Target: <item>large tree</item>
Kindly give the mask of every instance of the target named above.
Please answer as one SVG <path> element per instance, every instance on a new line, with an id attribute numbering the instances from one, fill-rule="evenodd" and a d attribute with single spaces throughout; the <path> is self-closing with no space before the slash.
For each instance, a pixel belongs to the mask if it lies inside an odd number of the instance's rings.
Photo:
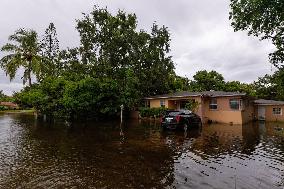
<path id="1" fill-rule="evenodd" d="M 50 23 L 48 27 L 45 31 L 45 33 L 42 40 L 41 41 L 41 52 L 43 64 L 41 68 L 42 68 L 42 73 L 40 78 L 37 79 L 41 80 L 47 76 L 53 75 L 54 76 L 58 75 L 59 69 L 60 71 L 59 56 L 60 52 L 59 47 L 59 41 L 57 37 L 57 34 L 55 25 L 52 23 Z"/>
<path id="2" fill-rule="evenodd" d="M 263 77 L 258 78 L 258 80 L 257 81 L 253 83 L 254 87 L 255 88 L 257 97 L 267 99 L 284 100 L 284 70 L 282 69 L 280 69 L 271 75 L 268 75 L 268 74 Z"/>
<path id="3" fill-rule="evenodd" d="M 248 95 L 252 96 L 256 96 L 256 92 L 253 84 L 242 83 L 239 81 L 229 81 L 225 83 L 224 87 L 224 91 L 233 92 L 242 92 L 247 94 Z"/>
<path id="4" fill-rule="evenodd" d="M 208 91 L 213 90 L 217 91 L 219 90 L 223 90 L 224 88 L 225 83 L 224 78 L 221 74 L 215 71 L 211 71 L 201 70 L 203 71 L 199 71 L 193 76 L 194 80 L 190 82 L 191 87 L 190 85 L 191 90 L 196 91 Z"/>
<path id="5" fill-rule="evenodd" d="M 6 73 L 10 78 L 12 80 L 15 78 L 17 70 L 21 67 L 24 69 L 24 73 L 22 77 L 24 85 L 27 81 L 30 87 L 32 83 L 32 75 L 39 76 L 40 74 L 41 61 L 40 50 L 40 45 L 39 45 L 37 33 L 33 30 L 19 29 L 13 35 L 9 36 L 10 43 L 5 44 L 1 49 L 4 53 L 8 53 L 0 60 L 0 66 Z"/>
<path id="6" fill-rule="evenodd" d="M 93 76 L 102 78 L 106 77 L 116 80 L 120 85 L 121 92 L 127 89 L 129 84 L 137 83 L 134 88 L 138 91 L 140 97 L 145 96 L 159 94 L 169 92 L 171 80 L 174 73 L 174 65 L 171 58 L 168 54 L 170 50 L 169 45 L 170 38 L 167 27 L 159 27 L 154 23 L 151 29 L 151 33 L 137 29 L 137 19 L 135 14 L 130 14 L 120 11 L 115 15 L 110 14 L 107 9 L 101 9 L 95 6 L 93 10 L 90 14 L 85 14 L 83 19 L 77 21 L 77 26 L 81 39 L 81 44 L 80 51 L 83 63 L 91 69 L 90 72 Z M 130 72 L 132 75 L 133 82 L 127 82 Z"/>
<path id="7" fill-rule="evenodd" d="M 278 67 L 282 67 L 284 60 L 284 0 L 231 0 L 230 8 L 231 6 L 230 18 L 232 21 L 232 26 L 234 27 L 235 31 L 244 30 L 248 31 L 248 34 L 260 37 L 261 40 L 266 39 L 271 39 L 276 48 L 274 52 L 270 54 L 270 59 L 271 63 Z"/>

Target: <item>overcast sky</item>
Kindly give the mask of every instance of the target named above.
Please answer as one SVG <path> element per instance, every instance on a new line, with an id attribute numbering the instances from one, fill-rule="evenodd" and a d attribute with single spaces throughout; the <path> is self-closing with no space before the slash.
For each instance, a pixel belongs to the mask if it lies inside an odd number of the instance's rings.
<path id="1" fill-rule="evenodd" d="M 264 75 L 272 73 L 271 66 L 268 62 L 268 54 L 273 48 L 269 41 L 260 41 L 254 37 L 248 37 L 246 32 L 234 32 L 230 25 L 229 16 L 229 0 L 136 0 L 99 0 L 95 1 L 87 0 L 1 0 L 0 13 L 0 46 L 6 43 L 8 36 L 20 27 L 35 29 L 41 36 L 50 22 L 53 22 L 56 26 L 61 48 L 72 47 L 79 45 L 79 39 L 77 31 L 75 30 L 76 20 L 82 18 L 82 13 L 89 13 L 95 3 L 101 7 L 107 7 L 114 14 L 119 8 L 130 13 L 137 13 L 139 28 L 148 30 L 154 21 L 157 21 L 158 25 L 164 25 L 168 27 L 171 34 L 171 54 L 176 65 L 176 71 L 178 75 L 192 77 L 196 71 L 205 69 L 208 70 L 215 70 L 224 75 L 226 81 L 233 80 L 238 80 L 244 82 L 251 82 Z M 22 88 L 21 72 L 17 73 L 18 77 L 14 81 L 10 82 L 3 72 L 4 71 L 0 71 L 0 89 L 9 95 Z"/>

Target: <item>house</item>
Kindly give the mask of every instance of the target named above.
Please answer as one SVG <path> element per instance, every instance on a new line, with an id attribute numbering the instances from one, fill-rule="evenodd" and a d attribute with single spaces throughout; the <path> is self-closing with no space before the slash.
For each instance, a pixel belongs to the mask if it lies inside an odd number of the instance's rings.
<path id="1" fill-rule="evenodd" d="M 175 110 L 184 109 L 186 104 L 190 100 L 198 102 L 198 107 L 195 113 L 199 115 L 204 123 L 210 121 L 222 123 L 243 124 L 253 120 L 255 118 L 254 101 L 244 93 L 234 92 L 214 91 L 196 92 L 192 92 L 184 91 L 182 92 L 178 92 L 171 94 L 160 95 L 144 98 L 147 106 L 152 108 L 157 107 L 164 107 Z"/>
<path id="2" fill-rule="evenodd" d="M 0 102 L 0 106 L 4 106 L 8 108 L 9 109 L 18 109 L 19 107 L 16 103 L 10 102 Z"/>
<path id="3" fill-rule="evenodd" d="M 267 100 L 261 99 L 259 99 L 254 101 L 255 110 L 255 114 L 258 119 L 258 120 L 273 121 L 284 121 L 283 109 L 284 107 L 284 101 Z"/>

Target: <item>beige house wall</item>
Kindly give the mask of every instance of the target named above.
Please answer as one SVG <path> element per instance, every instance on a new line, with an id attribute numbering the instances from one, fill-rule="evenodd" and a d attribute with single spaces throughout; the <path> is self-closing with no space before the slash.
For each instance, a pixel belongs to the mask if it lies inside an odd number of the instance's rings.
<path id="1" fill-rule="evenodd" d="M 160 99 L 152 99 L 154 100 L 150 100 L 150 108 L 156 108 L 161 107 L 160 104 Z M 166 99 L 165 101 L 167 101 Z"/>
<path id="2" fill-rule="evenodd" d="M 215 121 L 213 122 L 224 123 L 240 124 L 244 123 L 242 121 L 242 115 L 241 111 L 208 111 L 206 115 L 207 119 L 210 120 Z"/>
<path id="3" fill-rule="evenodd" d="M 192 99 L 200 103 L 201 103 L 201 97 L 182 97 L 180 98 L 175 98 L 167 99 L 163 98 L 159 99 L 151 99 L 150 102 L 150 108 L 156 108 L 161 107 L 160 104 L 160 100 L 165 100 L 165 107 L 171 109 L 177 109 L 177 108 L 179 101 L 186 101 Z"/>
<path id="4" fill-rule="evenodd" d="M 260 105 L 264 107 L 265 107 L 265 121 L 271 122 L 275 121 L 279 121 L 284 122 L 284 105 Z M 274 115 L 273 112 L 273 108 L 281 108 L 282 110 L 282 115 Z M 256 104 L 255 109 L 255 114 L 257 118 L 258 116 L 258 107 Z"/>
<path id="5" fill-rule="evenodd" d="M 246 103 L 244 102 L 248 99 L 242 99 L 243 102 L 242 107 L 240 110 L 232 110 L 230 107 L 230 99 L 237 99 L 241 100 L 241 97 L 218 97 L 216 98 L 217 102 L 217 106 L 218 106 L 216 110 L 211 110 L 209 107 L 210 102 L 210 98 L 206 99 L 203 106 L 205 110 L 204 113 L 204 122 L 208 122 L 206 121 L 211 120 L 214 122 L 225 123 L 239 124 L 243 124 L 253 120 L 254 112 L 253 105 L 250 104 L 252 103 Z"/>
<path id="6" fill-rule="evenodd" d="M 232 110 L 229 103 L 230 99 L 241 99 L 241 97 L 217 97 L 217 106 L 218 104 L 217 110 L 210 110 L 209 108 L 210 98 L 203 98 L 199 96 L 197 97 L 184 97 L 180 98 L 162 99 L 154 99 L 150 100 L 150 107 L 152 108 L 156 107 L 160 107 L 160 100 L 165 100 L 165 107 L 171 109 L 178 109 L 179 105 L 179 101 L 193 99 L 197 102 L 199 103 L 199 107 L 195 113 L 199 115 L 204 123 L 208 121 L 208 120 L 212 120 L 214 122 L 224 123 L 241 124 L 246 123 L 252 120 L 253 120 L 254 114 L 254 108 L 252 103 L 245 103 L 245 100 L 243 100 L 243 106 L 242 110 Z"/>

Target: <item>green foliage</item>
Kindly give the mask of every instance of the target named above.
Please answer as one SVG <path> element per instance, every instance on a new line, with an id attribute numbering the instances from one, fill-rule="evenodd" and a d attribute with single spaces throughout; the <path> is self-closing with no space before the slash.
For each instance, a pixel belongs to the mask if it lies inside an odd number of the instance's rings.
<path id="1" fill-rule="evenodd" d="M 4 111 L 9 109 L 5 106 L 1 106 L 0 104 L 0 111 Z"/>
<path id="2" fill-rule="evenodd" d="M 125 82 L 130 73 L 135 76 L 134 81 L 139 89 L 135 94 L 141 97 L 159 94 L 168 93 L 173 79 L 174 71 L 174 65 L 171 58 L 168 54 L 170 50 L 169 46 L 170 36 L 167 27 L 159 27 L 154 23 L 151 29 L 151 33 L 141 30 L 137 31 L 137 19 L 135 14 L 130 14 L 120 11 L 115 15 L 110 14 L 107 9 L 101 9 L 95 6 L 93 10 L 90 14 L 84 14 L 84 18 L 77 21 L 77 29 L 81 38 L 81 44 L 79 50 L 83 65 L 90 65 L 87 69 L 91 76 L 100 78 L 105 77 L 115 79 L 120 86 L 120 89 L 124 90 Z"/>
<path id="3" fill-rule="evenodd" d="M 60 59 L 59 53 L 60 55 L 59 46 L 59 42 L 57 38 L 57 34 L 55 25 L 51 22 L 48 27 L 45 31 L 45 35 L 44 35 L 40 45 L 41 49 L 42 63 L 41 69 L 41 73 L 39 77 L 37 78 L 39 82 L 40 81 L 46 77 L 51 75 L 55 76 L 59 75 L 59 73 L 61 69 L 59 61 L 60 61 L 59 57 Z"/>
<path id="4" fill-rule="evenodd" d="M 240 83 L 242 82 L 236 81 L 228 81 L 230 82 L 226 82 L 224 87 L 224 91 L 231 92 L 238 92 L 245 93 L 250 96 L 256 96 L 255 86 L 252 84 Z"/>
<path id="5" fill-rule="evenodd" d="M 24 74 L 22 78 L 24 85 L 27 81 L 30 87 L 31 85 L 31 78 L 33 74 L 39 77 L 41 68 L 44 65 L 41 65 L 41 57 L 39 53 L 40 51 L 40 46 L 38 42 L 38 37 L 36 32 L 32 30 L 18 29 L 14 34 L 9 37 L 9 41 L 13 43 L 8 43 L 1 48 L 1 51 L 9 53 L 9 54 L 3 57 L 0 61 L 0 66 L 6 73 L 12 81 L 14 79 L 17 71 L 20 67 L 24 67 Z"/>
<path id="6" fill-rule="evenodd" d="M 209 72 L 205 70 L 201 70 L 203 71 L 199 71 L 193 76 L 194 80 L 190 82 L 190 87 L 192 91 L 199 91 L 197 92 L 204 91 L 208 91 L 212 90 L 219 91 L 224 89 L 225 81 L 224 82 L 224 77 L 219 73 L 215 71 L 211 71 Z"/>
<path id="7" fill-rule="evenodd" d="M 160 117 L 165 114 L 165 113 L 167 110 L 167 108 L 162 107 L 156 108 L 152 108 L 142 107 L 144 108 L 140 108 L 139 111 L 141 117 L 149 117 L 147 118 L 154 117 Z"/>
<path id="8" fill-rule="evenodd" d="M 188 103 L 185 104 L 185 108 L 188 110 L 192 110 L 190 111 L 195 112 L 198 110 L 200 103 L 196 101 L 190 99 Z"/>
<path id="9" fill-rule="evenodd" d="M 174 92 L 179 91 L 187 91 L 191 89 L 191 84 L 189 79 L 185 77 L 177 76 L 172 76 L 174 77 L 173 82 L 171 86 L 171 90 Z"/>
<path id="10" fill-rule="evenodd" d="M 28 65 L 28 79 L 33 73 L 36 77 L 39 84 L 30 85 L 20 92 L 15 94 L 16 102 L 25 107 L 33 107 L 39 112 L 54 117 L 63 117 L 71 119 L 78 117 L 97 117 L 103 115 L 115 114 L 122 103 L 126 109 L 130 109 L 138 105 L 142 97 L 159 94 L 168 93 L 172 88 L 175 79 L 174 66 L 170 56 L 168 54 L 170 50 L 170 36 L 167 28 L 163 26 L 161 27 L 154 23 L 149 33 L 143 30 L 137 30 L 137 19 L 135 14 L 127 14 L 122 11 L 118 11 L 114 16 L 105 9 L 101 9 L 95 6 L 93 10 L 90 14 L 84 14 L 83 18 L 77 21 L 77 27 L 80 37 L 80 46 L 75 48 L 59 51 L 59 46 L 55 26 L 51 23 L 46 30 L 40 45 L 37 41 L 37 34 L 33 31 L 20 30 L 22 35 L 27 37 L 20 38 L 19 32 L 13 35 L 20 50 L 17 50 L 16 57 L 20 59 L 15 61 L 7 56 L 2 62 L 12 62 L 13 64 L 3 65 L 12 69 L 11 74 L 11 79 L 16 75 L 13 75 L 19 66 Z M 31 40 L 31 43 L 25 48 L 34 50 L 28 54 L 32 57 L 39 57 L 34 61 L 22 60 L 22 53 L 27 49 L 21 48 L 26 38 Z M 3 50 L 15 52 L 8 46 Z M 33 65 L 36 65 L 36 69 L 31 69 Z M 6 73 L 10 73 L 7 68 Z"/>
<path id="11" fill-rule="evenodd" d="M 2 99 L 6 97 L 6 96 L 3 92 L 3 90 L 0 90 L 0 101 L 4 101 Z"/>
<path id="12" fill-rule="evenodd" d="M 272 75 L 266 75 L 257 79 L 259 80 L 253 83 L 258 98 L 269 99 L 280 100 L 284 100 L 284 70 L 282 69 L 280 69 L 277 71 Z"/>
<path id="13" fill-rule="evenodd" d="M 21 92 L 15 95 L 17 102 L 24 107 L 35 107 L 38 112 L 53 117 L 61 117 L 69 119 L 74 119 L 80 117 L 97 117 L 103 115 L 115 115 L 121 102 L 119 98 L 119 89 L 117 83 L 113 80 L 101 80 L 94 78 L 90 78 L 90 77 L 76 81 L 72 81 L 65 78 L 58 78 L 48 77 L 41 84 L 32 86 L 31 88 L 27 88 Z"/>
<path id="14" fill-rule="evenodd" d="M 283 0 L 231 0 L 230 8 L 231 6 L 230 18 L 232 21 L 232 25 L 236 31 L 243 30 L 247 30 L 249 35 L 259 36 L 261 40 L 266 39 L 270 39 L 276 48 L 276 51 L 270 54 L 270 59 L 271 63 L 278 67 L 283 66 L 284 56 L 284 2 Z"/>
<path id="15" fill-rule="evenodd" d="M 215 71 L 212 71 L 208 72 L 205 70 L 201 71 L 199 71 L 193 76 L 194 80 L 190 82 L 188 87 L 185 87 L 192 91 L 198 92 L 203 91 L 208 91 L 212 90 L 217 91 L 238 92 L 242 92 L 248 94 L 246 95 L 255 96 L 258 94 L 256 94 L 255 85 L 251 84 L 242 83 L 238 81 L 230 81 L 226 82 L 224 81 L 224 77 L 219 73 Z"/>
<path id="16" fill-rule="evenodd" d="M 0 92 L 0 102 L 14 102 L 15 100 L 13 97 L 5 95 L 1 89 Z"/>

